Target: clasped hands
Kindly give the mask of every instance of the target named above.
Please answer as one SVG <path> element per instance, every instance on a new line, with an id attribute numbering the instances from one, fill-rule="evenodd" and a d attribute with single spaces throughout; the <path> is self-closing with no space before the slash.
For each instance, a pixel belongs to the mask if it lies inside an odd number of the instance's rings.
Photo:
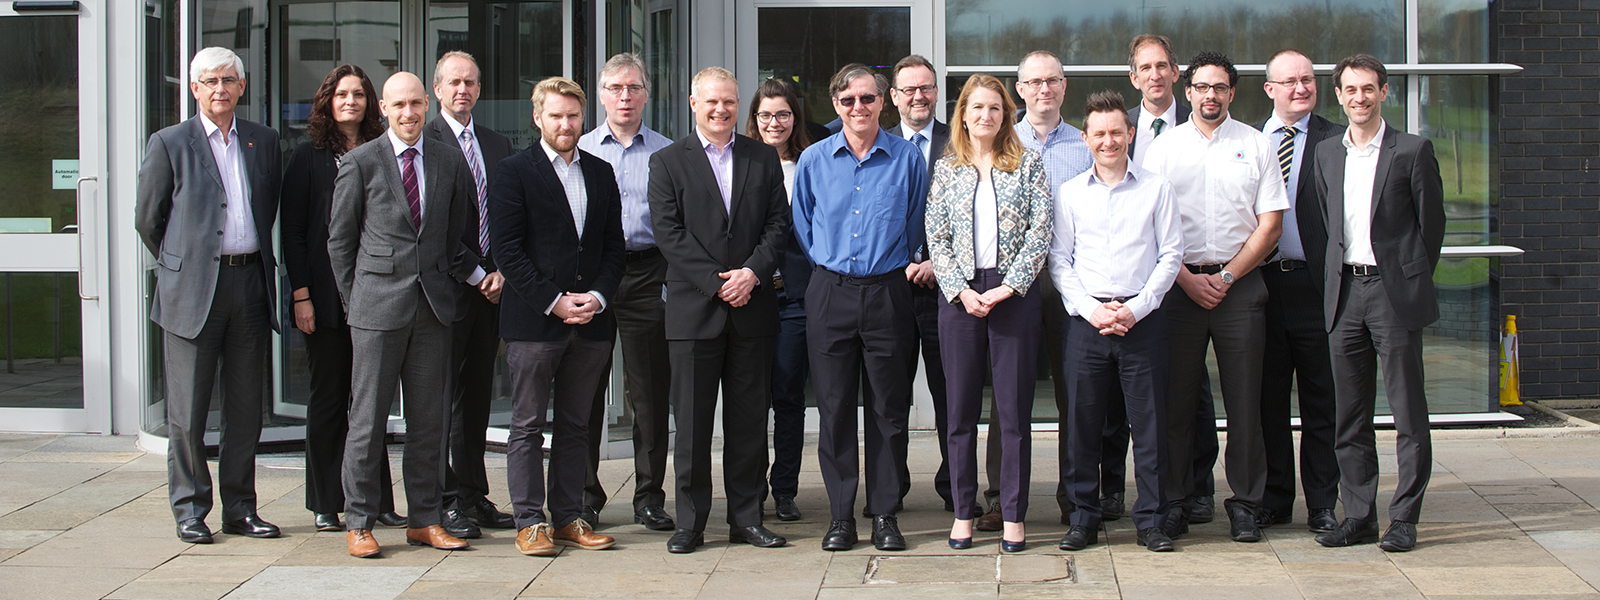
<path id="1" fill-rule="evenodd" d="M 718 277 L 726 280 L 719 290 L 717 295 L 719 299 L 729 303 L 733 307 L 737 308 L 745 305 L 749 302 L 752 291 L 759 280 L 753 272 L 747 269 L 741 268 L 719 273 Z"/>
<path id="2" fill-rule="evenodd" d="M 1214 309 L 1225 297 L 1232 285 L 1222 283 L 1220 274 L 1200 274 L 1192 273 L 1185 268 L 1180 268 L 1177 275 L 1176 282 L 1194 302 L 1203 308 L 1209 310 Z"/>
<path id="3" fill-rule="evenodd" d="M 588 323 L 601 308 L 600 303 L 596 297 L 589 293 L 579 293 L 567 292 L 558 298 L 552 312 L 556 316 L 563 319 L 564 323 L 571 325 L 579 325 Z"/>
<path id="4" fill-rule="evenodd" d="M 1130 308 L 1121 302 L 1113 301 L 1104 303 L 1093 312 L 1087 319 L 1090 324 L 1098 329 L 1100 334 L 1123 336 L 1135 325 L 1136 319 Z"/>
<path id="5" fill-rule="evenodd" d="M 1005 285 L 1000 285 L 981 294 L 970 288 L 961 291 L 957 298 L 969 315 L 979 318 L 986 318 L 996 305 L 1012 296 L 1012 289 Z"/>

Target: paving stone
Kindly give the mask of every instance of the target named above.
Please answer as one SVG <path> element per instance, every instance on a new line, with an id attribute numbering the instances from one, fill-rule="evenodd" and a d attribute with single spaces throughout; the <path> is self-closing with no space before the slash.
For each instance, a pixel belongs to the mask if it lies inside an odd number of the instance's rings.
<path id="1" fill-rule="evenodd" d="M 397 597 L 428 570 L 422 567 L 370 566 L 360 567 L 313 566 L 271 566 L 224 597 L 228 600 L 279 600 L 285 598 L 300 600 L 390 600 Z"/>
<path id="2" fill-rule="evenodd" d="M 181 554 L 151 570 L 136 580 L 143 582 L 188 583 L 217 583 L 240 584 L 256 575 L 271 565 L 272 559 L 268 557 L 220 555 L 197 555 Z"/>
<path id="3" fill-rule="evenodd" d="M 999 572 L 999 562 L 996 556 L 976 555 L 959 556 L 875 556 L 868 565 L 863 582 L 868 585 L 891 584 L 916 584 L 935 583 L 942 584 L 990 582 L 998 584 Z"/>
<path id="4" fill-rule="evenodd" d="M 7 566 L 83 567 L 93 564 L 94 570 L 126 568 L 137 569 L 152 569 L 189 548 L 190 544 L 183 543 L 174 537 L 164 538 L 128 538 L 111 540 L 98 538 L 55 536 L 6 561 Z"/>
<path id="5" fill-rule="evenodd" d="M 1592 593 L 1596 589 L 1563 566 L 1539 567 L 1518 567 L 1514 575 L 1504 568 L 1485 568 L 1491 562 L 1469 567 L 1400 567 L 1420 592 L 1427 596 L 1477 594 L 1492 595 L 1527 594 L 1561 594 Z"/>
<path id="6" fill-rule="evenodd" d="M 26 549 L 61 534 L 63 532 L 52 530 L 0 530 L 0 548 L 9 549 Z"/>
<path id="7" fill-rule="evenodd" d="M 1569 569 L 1592 586 L 1600 588 L 1600 531 L 1591 529 L 1580 531 L 1547 531 L 1529 532 L 1530 537 L 1559 560 Z"/>
<path id="8" fill-rule="evenodd" d="M 1290 575 L 1305 598 L 1312 599 L 1344 600 L 1351 597 L 1352 591 L 1358 590 L 1362 600 L 1419 599 L 1423 597 L 1405 575 L 1391 563 L 1376 561 L 1337 561 L 1333 562 L 1304 562 L 1284 563 Z"/>
<path id="9" fill-rule="evenodd" d="M 104 597 L 142 574 L 143 569 L 107 568 L 84 569 L 81 564 L 68 568 L 29 566 L 16 566 L 9 564 L 0 565 L 0 597 L 7 600 L 38 599 L 61 600 L 96 600 Z"/>
<path id="10" fill-rule="evenodd" d="M 400 600 L 509 600 L 516 597 L 524 588 L 524 584 L 512 584 L 500 582 L 471 582 L 418 580 L 396 598 Z"/>
<path id="11" fill-rule="evenodd" d="M 992 599 L 1000 597 L 997 584 L 967 584 L 945 585 L 932 584 L 930 585 L 887 585 L 864 587 L 838 588 L 825 587 L 818 591 L 816 600 L 903 600 L 907 598 L 936 598 L 944 600 Z"/>
<path id="12" fill-rule="evenodd" d="M 816 597 L 821 581 L 822 573 L 795 573 L 784 571 L 769 573 L 758 576 L 744 572 L 725 572 L 719 570 L 711 575 L 701 588 L 696 600 L 748 600 L 754 598 L 765 600 L 810 600 Z"/>
<path id="13" fill-rule="evenodd" d="M 143 452 L 134 451 L 112 452 L 49 452 L 37 450 L 8 460 L 13 463 L 102 463 L 120 465 L 143 456 Z"/>
<path id="14" fill-rule="evenodd" d="M 62 435 L 35 449 L 39 451 L 50 452 L 134 452 L 143 456 L 144 452 L 137 447 L 137 436 L 130 435 L 116 436 L 94 435 Z"/>
<path id="15" fill-rule="evenodd" d="M 1581 498 L 1552 481 L 1551 485 L 1541 486 L 1519 486 L 1483 485 L 1473 486 L 1472 490 L 1494 505 L 1507 504 L 1579 503 L 1584 502 Z"/>
<path id="16" fill-rule="evenodd" d="M 1600 525 L 1600 512 L 1585 504 L 1574 505 L 1568 504 L 1504 504 L 1496 507 L 1518 527 L 1526 531 L 1578 530 L 1592 529 Z"/>
<path id="17" fill-rule="evenodd" d="M 91 479 L 111 469 L 113 465 L 103 464 L 52 464 L 48 463 L 8 461 L 0 464 L 0 481 L 27 482 L 27 485 L 16 485 L 0 486 L 0 503 L 12 503 L 31 504 Z M 8 526 L 4 518 L 0 518 L 0 528 L 27 528 Z"/>
<path id="18" fill-rule="evenodd" d="M 405 531 L 396 529 L 377 529 L 372 532 L 380 545 L 382 552 L 379 557 L 363 559 L 350 556 L 343 532 L 329 532 L 311 536 L 277 560 L 274 566 L 330 566 L 353 567 L 380 566 L 385 567 L 418 567 L 429 568 L 437 564 L 451 553 L 428 547 L 409 546 L 405 539 Z M 460 552 L 471 552 L 470 548 Z"/>
<path id="19" fill-rule="evenodd" d="M 453 553 L 428 571 L 421 579 L 427 581 L 490 582 L 516 585 L 519 590 L 530 582 L 555 559 L 551 557 L 520 556 L 515 558 L 505 557 L 477 556 L 472 553 Z"/>
<path id="20" fill-rule="evenodd" d="M 670 566 L 661 565 L 659 570 L 642 571 L 623 569 L 577 572 L 554 569 L 562 561 L 558 560 L 520 593 L 521 597 L 558 598 L 695 598 L 700 592 L 711 573 L 682 572 L 672 571 Z"/>
<path id="21" fill-rule="evenodd" d="M 152 582 L 135 580 L 119 588 L 106 597 L 107 600 L 218 600 L 238 587 L 237 583 L 179 582 Z"/>

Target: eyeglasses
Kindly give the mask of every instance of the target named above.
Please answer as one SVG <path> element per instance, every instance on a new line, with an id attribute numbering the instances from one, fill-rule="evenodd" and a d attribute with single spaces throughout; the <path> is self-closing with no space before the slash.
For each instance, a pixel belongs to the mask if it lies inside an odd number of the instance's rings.
<path id="1" fill-rule="evenodd" d="M 937 93 L 937 86 L 933 85 L 924 85 L 922 86 L 915 86 L 896 88 L 903 96 L 912 96 L 920 92 L 922 95 L 933 95 Z"/>
<path id="2" fill-rule="evenodd" d="M 1307 76 L 1299 79 L 1289 79 L 1278 81 L 1269 80 L 1268 82 L 1278 85 L 1282 87 L 1292 89 L 1297 86 L 1304 87 L 1309 89 L 1315 87 L 1316 81 L 1314 77 Z"/>
<path id="3" fill-rule="evenodd" d="M 624 91 L 628 92 L 631 95 L 637 96 L 645 93 L 645 86 L 634 84 L 628 85 L 614 85 L 606 86 L 603 88 L 610 96 L 621 96 Z"/>
<path id="4" fill-rule="evenodd" d="M 1063 83 L 1065 77 L 1050 77 L 1050 78 L 1021 81 L 1019 83 L 1031 90 L 1037 91 L 1045 86 L 1056 87 Z"/>
<path id="5" fill-rule="evenodd" d="M 781 111 L 776 113 L 760 112 L 755 115 L 757 121 L 762 124 L 768 124 L 775 120 L 779 123 L 790 123 L 795 113 L 788 111 Z"/>
<path id="6" fill-rule="evenodd" d="M 1224 95 L 1231 91 L 1233 87 L 1227 84 L 1217 84 L 1191 83 L 1187 86 L 1193 89 L 1198 93 L 1202 95 L 1214 90 L 1218 95 Z"/>
<path id="7" fill-rule="evenodd" d="M 242 78 L 229 76 L 220 78 L 214 77 L 202 79 L 197 82 L 210 89 L 216 90 L 223 86 L 231 87 L 241 82 Z"/>
<path id="8" fill-rule="evenodd" d="M 836 97 L 835 100 L 845 107 L 850 108 L 854 107 L 858 99 L 863 106 L 869 106 L 877 102 L 879 97 L 875 94 L 864 94 L 854 97 Z"/>

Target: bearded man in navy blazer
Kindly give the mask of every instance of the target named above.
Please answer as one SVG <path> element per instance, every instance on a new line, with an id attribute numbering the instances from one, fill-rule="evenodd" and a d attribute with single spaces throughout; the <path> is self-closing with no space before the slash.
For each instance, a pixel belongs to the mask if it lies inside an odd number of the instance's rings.
<path id="1" fill-rule="evenodd" d="M 676 417 L 677 532 L 668 540 L 668 552 L 686 553 L 701 545 L 712 502 L 712 443 L 720 385 L 722 405 L 723 463 L 730 542 L 766 547 L 784 546 L 786 540 L 762 526 L 762 501 L 767 463 L 767 413 L 770 401 L 771 354 L 779 326 L 777 299 L 772 280 L 789 238 L 790 219 L 779 156 L 772 146 L 735 133 L 739 102 L 737 82 L 731 72 L 712 66 L 695 74 L 690 102 L 696 121 L 695 132 L 651 157 L 649 196 L 656 242 L 666 260 L 666 329 L 672 373 L 671 401 Z"/>
<path id="2" fill-rule="evenodd" d="M 272 331 L 277 329 L 272 228 L 276 217 L 280 180 L 276 131 L 236 117 L 234 110 L 245 88 L 243 62 L 230 50 L 210 46 L 192 58 L 190 87 L 201 114 L 151 135 L 139 173 L 135 225 L 144 244 L 157 259 L 156 287 L 149 317 L 164 331 L 169 495 L 180 541 L 211 544 L 213 535 L 204 522 L 214 502 L 203 440 L 213 387 L 220 362 L 223 387 L 219 473 L 224 533 L 261 537 L 278 537 L 280 529 L 256 516 L 254 454 L 261 427 L 265 365 Z"/>

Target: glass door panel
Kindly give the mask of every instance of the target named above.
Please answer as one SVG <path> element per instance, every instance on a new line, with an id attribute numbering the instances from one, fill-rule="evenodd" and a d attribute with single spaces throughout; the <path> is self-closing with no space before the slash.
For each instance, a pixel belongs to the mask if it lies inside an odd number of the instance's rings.
<path id="1" fill-rule="evenodd" d="M 431 84 L 434 64 L 446 51 L 459 50 L 472 54 L 481 71 L 481 96 L 472 113 L 478 126 L 487 126 L 510 138 L 514 149 L 526 148 L 538 140 L 532 125 L 530 97 L 534 86 L 542 79 L 563 74 L 562 2 L 558 0 L 539 0 L 518 2 L 430 2 L 426 19 L 424 80 Z M 439 117 L 435 103 L 430 119 Z"/>

